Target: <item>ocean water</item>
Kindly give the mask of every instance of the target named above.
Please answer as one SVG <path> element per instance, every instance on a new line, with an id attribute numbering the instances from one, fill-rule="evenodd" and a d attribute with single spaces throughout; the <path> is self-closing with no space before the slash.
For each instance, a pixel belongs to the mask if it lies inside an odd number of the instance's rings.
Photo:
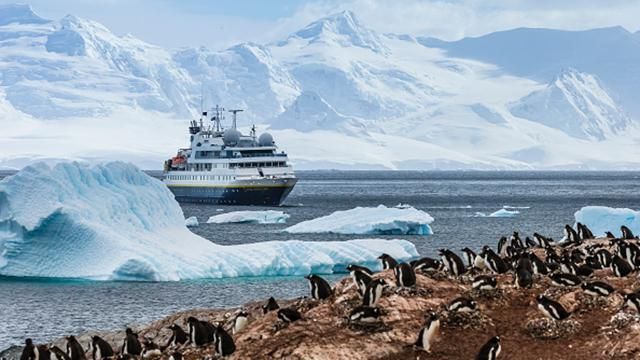
<path id="1" fill-rule="evenodd" d="M 494 246 L 500 236 L 516 231 L 526 236 L 536 231 L 557 238 L 562 237 L 562 226 L 573 221 L 573 213 L 585 205 L 599 205 L 640 209 L 640 172 L 371 172 L 365 171 L 349 172 L 319 171 L 299 173 L 300 181 L 282 209 L 291 215 L 290 224 L 358 206 L 409 204 L 430 213 L 435 219 L 432 236 L 403 236 L 415 244 L 422 256 L 434 255 L 438 249 L 445 247 L 458 250 L 466 246 L 477 249 L 486 244 Z M 62 336 L 86 331 L 119 329 L 129 325 L 142 324 L 180 310 L 197 308 L 231 307 L 273 296 L 278 298 L 303 296 L 308 294 L 307 282 L 301 277 L 276 277 L 272 278 L 242 278 L 163 283 L 23 281 L 14 279 L 0 279 L 0 349 L 22 342 L 24 338 L 31 337 L 37 342 L 48 341 Z M 219 244 L 235 244 L 274 240 L 299 239 L 312 241 L 341 240 L 368 237 L 330 234 L 287 234 L 280 232 L 286 225 L 229 224 L 209 225 L 205 223 L 208 217 L 226 211 L 263 208 L 184 204 L 185 216 L 197 216 L 201 224 L 194 232 Z M 477 217 L 476 212 L 491 213 L 505 206 L 516 207 L 520 213 L 512 218 Z M 328 276 L 329 281 L 334 281 L 341 276 Z M 387 238 L 400 238 L 396 236 L 379 236 Z"/>

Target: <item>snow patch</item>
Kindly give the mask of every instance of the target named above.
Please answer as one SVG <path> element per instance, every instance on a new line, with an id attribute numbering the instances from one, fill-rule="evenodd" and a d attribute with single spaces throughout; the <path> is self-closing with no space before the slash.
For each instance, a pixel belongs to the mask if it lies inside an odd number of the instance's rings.
<path id="1" fill-rule="evenodd" d="M 264 211 L 237 211 L 211 216 L 206 223 L 213 224 L 236 223 L 272 224 L 281 224 L 286 223 L 286 220 L 291 216 L 282 211 L 268 210 Z"/>
<path id="2" fill-rule="evenodd" d="M 358 263 L 378 268 L 377 256 L 384 252 L 403 260 L 418 256 L 414 244 L 404 240 L 369 239 L 335 242 L 276 241 L 230 246 L 217 245 L 187 230 L 183 212 L 170 191 L 158 180 L 151 177 L 129 164 L 115 162 L 101 165 L 91 166 L 75 163 L 60 163 L 52 167 L 42 163 L 30 166 L 0 182 L 0 275 L 24 277 L 77 278 L 104 280 L 173 281 L 186 279 L 252 276 L 301 275 L 311 273 L 324 273 L 343 272 L 349 263 Z"/>
<path id="3" fill-rule="evenodd" d="M 588 226 L 595 236 L 604 236 L 608 230 L 617 236 L 622 236 L 620 228 L 624 224 L 636 234 L 640 234 L 640 212 L 627 208 L 614 208 L 602 206 L 586 206 L 577 211 L 574 215 L 576 222 L 580 222 Z"/>
<path id="4" fill-rule="evenodd" d="M 343 211 L 337 211 L 329 215 L 299 223 L 283 230 L 290 233 L 328 233 L 382 235 L 430 235 L 434 233 L 429 225 L 435 220 L 427 213 L 411 207 L 396 208 L 398 207 L 388 208 L 382 204 L 377 207 L 360 207 Z"/>

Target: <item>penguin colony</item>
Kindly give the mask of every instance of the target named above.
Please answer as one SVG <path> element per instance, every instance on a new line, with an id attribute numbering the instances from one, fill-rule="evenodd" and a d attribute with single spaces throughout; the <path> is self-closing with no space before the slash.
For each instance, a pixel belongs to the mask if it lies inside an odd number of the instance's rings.
<path id="1" fill-rule="evenodd" d="M 380 299 L 390 292 L 400 294 L 404 291 L 417 291 L 417 276 L 446 276 L 476 292 L 485 294 L 497 291 L 503 286 L 530 291 L 546 277 L 553 288 L 579 288 L 588 296 L 606 299 L 616 296 L 621 297 L 623 306 L 640 313 L 640 292 L 629 289 L 615 289 L 609 282 L 590 279 L 595 271 L 606 269 L 615 277 L 626 277 L 640 270 L 640 241 L 626 226 L 621 227 L 622 237 L 616 238 L 608 231 L 607 242 L 596 239 L 586 225 L 578 223 L 575 229 L 568 225 L 564 227 L 565 238 L 560 243 L 536 233 L 522 241 L 517 232 L 499 240 L 495 251 L 489 246 L 485 246 L 477 253 L 467 247 L 461 250 L 464 260 L 453 251 L 444 248 L 439 251 L 440 259 L 423 258 L 407 263 L 397 261 L 385 253 L 379 257 L 383 269 L 393 271 L 394 283 L 378 277 L 368 268 L 354 264 L 347 266 L 358 300 L 344 320 L 346 325 L 360 332 L 373 331 L 383 323 L 382 317 L 389 309 L 379 307 Z M 31 339 L 27 339 L 20 360 L 63 360 L 140 359 L 156 358 L 182 360 L 188 347 L 213 349 L 206 359 L 224 358 L 236 352 L 234 336 L 241 334 L 256 318 L 242 308 L 229 323 L 212 323 L 189 316 L 184 324 L 173 324 L 167 328 L 172 333 L 165 345 L 157 345 L 151 339 L 141 338 L 130 328 L 126 329 L 121 344 L 110 344 L 99 336 L 93 336 L 86 350 L 73 335 L 66 337 L 66 349 L 52 345 L 35 345 Z M 422 358 L 428 358 L 438 338 L 443 313 L 472 313 L 482 311 L 480 304 L 486 298 L 463 296 L 454 299 L 440 309 L 425 309 L 423 325 L 415 330 L 414 341 L 405 345 Z M 261 306 L 263 317 L 272 312 L 276 314 L 275 332 L 297 321 L 305 322 L 304 317 L 296 306 L 282 308 L 272 296 Z M 572 312 L 550 296 L 540 293 L 535 298 L 535 306 L 540 314 L 554 322 L 561 322 L 572 317 Z M 330 284 L 319 275 L 311 274 L 304 277 L 309 281 L 311 299 L 316 302 L 331 301 L 336 295 Z M 487 334 L 486 343 L 477 349 L 475 360 L 499 359 L 502 352 L 504 337 L 500 334 Z M 499 283 L 496 277 L 501 274 L 512 274 L 512 281 Z"/>

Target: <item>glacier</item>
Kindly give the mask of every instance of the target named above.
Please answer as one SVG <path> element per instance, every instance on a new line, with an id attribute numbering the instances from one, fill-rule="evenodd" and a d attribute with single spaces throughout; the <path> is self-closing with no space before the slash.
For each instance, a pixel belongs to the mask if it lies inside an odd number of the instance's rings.
<path id="1" fill-rule="evenodd" d="M 588 226 L 595 236 L 604 236 L 607 231 L 611 231 L 615 236 L 621 236 L 620 226 L 625 225 L 636 234 L 640 233 L 640 211 L 633 210 L 628 208 L 614 208 L 602 206 L 586 206 L 577 211 L 574 215 L 576 222 L 580 222 Z"/>
<path id="2" fill-rule="evenodd" d="M 60 278 L 78 278 L 95 280 L 174 281 L 189 279 L 253 276 L 300 275 L 311 273 L 325 273 L 342 272 L 349 263 L 357 263 L 379 268 L 377 256 L 386 253 L 403 260 L 418 256 L 415 246 L 410 242 L 403 240 L 368 239 L 332 242 L 274 241 L 250 244 L 222 246 L 194 234 L 187 229 L 183 212 L 171 193 L 160 181 L 145 174 L 133 165 L 120 162 L 92 165 L 64 162 L 51 167 L 43 163 L 34 164 L 0 182 L 0 276 Z"/>
<path id="3" fill-rule="evenodd" d="M 268 210 L 262 211 L 237 211 L 211 216 L 207 221 L 207 223 L 212 224 L 237 223 L 273 224 L 281 224 L 286 223 L 286 220 L 291 216 L 282 211 Z"/>
<path id="4" fill-rule="evenodd" d="M 329 215 L 298 223 L 283 230 L 289 233 L 328 233 L 351 234 L 382 235 L 429 235 L 433 234 L 430 224 L 435 220 L 427 213 L 412 207 L 395 207 L 389 208 L 383 205 L 376 207 L 359 207 L 342 211 L 337 211 Z"/>

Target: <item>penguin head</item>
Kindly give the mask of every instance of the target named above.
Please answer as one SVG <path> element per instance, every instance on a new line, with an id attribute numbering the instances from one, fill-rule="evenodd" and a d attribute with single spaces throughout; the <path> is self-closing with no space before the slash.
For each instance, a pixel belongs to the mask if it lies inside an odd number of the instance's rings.
<path id="1" fill-rule="evenodd" d="M 536 298 L 537 302 L 541 302 L 545 300 L 546 298 L 543 294 L 539 294 Z"/>
<path id="2" fill-rule="evenodd" d="M 30 346 L 34 345 L 33 344 L 33 342 L 31 338 L 27 338 L 25 341 L 25 345 Z"/>
<path id="3" fill-rule="evenodd" d="M 380 314 L 380 309 L 376 307 L 375 306 L 372 310 L 373 314 L 377 316 L 381 315 Z"/>
<path id="4" fill-rule="evenodd" d="M 241 311 L 239 312 L 241 313 L 238 313 L 237 317 L 248 317 L 249 315 L 249 313 L 247 311 L 243 310 Z"/>
<path id="5" fill-rule="evenodd" d="M 100 337 L 96 335 L 94 335 L 91 339 L 93 340 L 91 341 L 95 344 L 98 340 L 99 342 Z"/>
<path id="6" fill-rule="evenodd" d="M 349 264 L 346 268 L 346 270 L 350 272 L 355 270 L 355 266 L 353 264 Z"/>
<path id="7" fill-rule="evenodd" d="M 305 279 L 310 280 L 315 276 L 313 274 L 309 274 L 309 275 L 304 276 Z"/>
<path id="8" fill-rule="evenodd" d="M 125 333 L 128 335 L 133 335 L 133 330 L 130 328 L 126 328 Z"/>
<path id="9" fill-rule="evenodd" d="M 582 282 L 584 283 L 581 283 L 580 287 L 584 290 L 587 289 L 588 286 L 586 282 Z"/>
<path id="10" fill-rule="evenodd" d="M 187 323 L 189 324 L 193 324 L 199 322 L 199 320 L 192 316 L 191 316 L 187 319 Z"/>
<path id="11" fill-rule="evenodd" d="M 391 255 L 389 255 L 385 253 L 382 254 L 377 258 L 381 260 L 385 260 L 391 257 L 389 256 Z"/>

